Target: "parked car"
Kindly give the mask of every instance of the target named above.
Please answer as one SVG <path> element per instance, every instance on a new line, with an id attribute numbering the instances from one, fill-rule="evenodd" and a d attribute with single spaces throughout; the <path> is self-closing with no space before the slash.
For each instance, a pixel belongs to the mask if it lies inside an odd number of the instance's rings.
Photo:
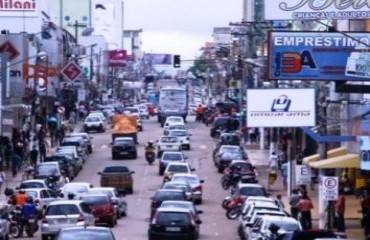
<path id="1" fill-rule="evenodd" d="M 201 220 L 193 220 L 191 211 L 187 209 L 169 207 L 171 208 L 162 208 L 158 209 L 149 226 L 148 235 L 150 239 L 162 239 L 166 238 L 196 240 L 199 236 L 199 225 L 202 223 Z"/>
<path id="2" fill-rule="evenodd" d="M 116 240 L 116 239 L 113 233 L 110 229 L 105 227 L 87 226 L 83 226 L 79 227 L 66 227 L 59 230 L 55 239 L 56 240 L 64 240 L 85 239 L 96 239 L 96 236 L 99 236 L 99 239 L 104 240 Z"/>
<path id="3" fill-rule="evenodd" d="M 89 134 L 85 132 L 73 132 L 75 133 L 70 133 L 65 137 L 82 137 L 85 141 L 87 145 L 88 151 L 88 152 L 90 155 L 93 151 L 91 138 L 92 139 L 94 138 Z"/>
<path id="4" fill-rule="evenodd" d="M 88 133 L 92 130 L 96 130 L 101 132 L 105 132 L 107 125 L 106 121 L 101 117 L 97 115 L 91 115 L 87 117 L 84 122 L 84 131 Z"/>
<path id="5" fill-rule="evenodd" d="M 58 233 L 60 229 L 68 227 L 79 226 L 93 226 L 95 223 L 95 218 L 91 210 L 87 204 L 80 200 L 58 200 L 60 201 L 55 201 L 49 204 L 46 209 L 42 220 L 41 229 L 41 234 L 42 240 L 48 240 L 49 237 L 54 238 Z"/>
<path id="6" fill-rule="evenodd" d="M 133 138 L 131 137 L 116 137 L 113 142 L 112 145 L 112 159 L 114 160 L 120 158 L 130 157 L 136 159 L 137 157 L 137 153 L 136 144 Z"/>
<path id="7" fill-rule="evenodd" d="M 83 158 L 84 160 L 87 159 L 88 152 L 88 148 L 86 143 L 84 139 L 81 137 L 65 137 L 67 138 L 63 138 L 62 143 L 61 141 L 60 147 L 70 146 L 74 147 L 72 146 L 76 147 L 77 152 L 79 156 Z"/>
<path id="8" fill-rule="evenodd" d="M 103 187 L 112 187 L 116 188 L 118 192 L 125 193 L 133 193 L 134 189 L 134 181 L 132 176 L 135 172 L 130 170 L 128 167 L 124 166 L 108 166 L 103 169 L 103 171 L 97 173 L 101 176 L 100 181 L 100 186 Z"/>
<path id="9" fill-rule="evenodd" d="M 117 210 L 114 205 L 116 205 L 115 204 L 109 196 L 105 194 L 90 194 L 86 195 L 87 194 L 80 196 L 80 198 L 84 203 L 88 205 L 93 212 L 95 217 L 95 224 L 103 223 L 107 224 L 110 227 L 114 227 L 117 223 Z"/>
<path id="10" fill-rule="evenodd" d="M 56 153 L 55 155 L 49 156 L 45 158 L 44 162 L 55 162 L 53 161 L 59 162 L 62 172 L 64 172 L 65 176 L 69 178 L 68 179 L 72 180 L 75 178 L 76 174 L 75 168 L 78 167 L 75 165 L 75 161 L 72 156 L 65 154 L 60 155 L 60 154 Z"/>

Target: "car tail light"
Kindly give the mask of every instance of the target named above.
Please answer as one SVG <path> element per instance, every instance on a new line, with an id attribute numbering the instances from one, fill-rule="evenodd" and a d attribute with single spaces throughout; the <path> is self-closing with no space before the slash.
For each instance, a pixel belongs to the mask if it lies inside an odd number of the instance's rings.
<path id="1" fill-rule="evenodd" d="M 84 221 L 84 216 L 81 214 L 80 214 L 77 220 L 79 222 Z"/>
<path id="2" fill-rule="evenodd" d="M 38 199 L 37 199 L 33 202 L 36 204 L 40 204 L 40 200 Z"/>
<path id="3" fill-rule="evenodd" d="M 43 217 L 42 219 L 42 223 L 48 223 L 47 219 L 45 218 L 47 217 Z"/>

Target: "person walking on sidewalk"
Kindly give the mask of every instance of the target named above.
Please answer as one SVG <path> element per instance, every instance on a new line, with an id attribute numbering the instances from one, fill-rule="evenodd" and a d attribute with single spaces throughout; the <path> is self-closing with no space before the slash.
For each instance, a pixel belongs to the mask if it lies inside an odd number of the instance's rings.
<path id="1" fill-rule="evenodd" d="M 343 191 L 340 188 L 338 198 L 335 205 L 336 215 L 336 227 L 338 232 L 345 232 L 345 220 L 344 216 L 345 212 L 345 199 Z"/>
<path id="2" fill-rule="evenodd" d="M 287 185 L 288 169 L 288 162 L 286 161 L 282 163 L 280 167 L 281 173 L 283 180 L 284 191 L 285 190 L 287 190 Z"/>
<path id="3" fill-rule="evenodd" d="M 297 189 L 293 189 L 295 190 L 292 190 L 292 193 L 289 199 L 290 208 L 290 212 L 292 217 L 298 220 L 298 212 L 299 214 L 298 204 L 301 198 L 301 196 L 299 194 Z"/>
<path id="4" fill-rule="evenodd" d="M 13 153 L 12 156 L 12 176 L 15 178 L 17 175 L 21 162 L 22 161 L 20 156 L 16 153 Z"/>
<path id="5" fill-rule="evenodd" d="M 34 167 L 36 166 L 38 157 L 38 151 L 36 145 L 33 145 L 32 150 L 30 152 L 31 165 Z"/>
<path id="6" fill-rule="evenodd" d="M 312 227 L 311 208 L 312 210 L 314 207 L 310 198 L 305 194 L 304 194 L 297 204 L 297 206 L 300 212 L 301 216 L 300 220 L 303 230 L 310 230 Z"/>
<path id="7" fill-rule="evenodd" d="M 5 172 L 3 170 L 3 165 L 1 165 L 0 168 L 0 194 L 1 192 L 2 185 L 5 180 Z"/>

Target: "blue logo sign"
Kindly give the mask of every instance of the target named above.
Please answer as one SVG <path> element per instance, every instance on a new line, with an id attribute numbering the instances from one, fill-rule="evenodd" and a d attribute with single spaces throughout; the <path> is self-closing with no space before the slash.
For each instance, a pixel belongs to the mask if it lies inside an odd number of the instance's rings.
<path id="1" fill-rule="evenodd" d="M 271 109 L 272 112 L 288 112 L 291 104 L 291 99 L 289 99 L 287 95 L 282 95 L 277 98 L 275 98 L 272 104 Z"/>

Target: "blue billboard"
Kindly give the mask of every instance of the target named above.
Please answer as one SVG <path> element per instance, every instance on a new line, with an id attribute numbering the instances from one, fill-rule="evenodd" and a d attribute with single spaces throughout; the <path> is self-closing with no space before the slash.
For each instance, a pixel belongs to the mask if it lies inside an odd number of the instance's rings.
<path id="1" fill-rule="evenodd" d="M 327 80 L 334 81 L 338 80 L 343 81 L 365 81 L 370 80 L 370 33 L 360 33 L 348 32 L 344 33 L 330 32 L 279 32 L 273 31 L 269 33 L 269 57 L 268 61 L 269 71 L 269 79 L 280 80 Z"/>

